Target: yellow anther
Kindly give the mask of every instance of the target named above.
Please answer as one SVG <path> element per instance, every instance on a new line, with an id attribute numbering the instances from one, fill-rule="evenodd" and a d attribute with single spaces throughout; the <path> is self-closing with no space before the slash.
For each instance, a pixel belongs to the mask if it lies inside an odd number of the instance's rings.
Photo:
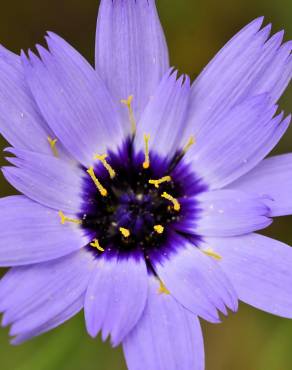
<path id="1" fill-rule="evenodd" d="M 119 230 L 124 237 L 127 238 L 130 236 L 130 230 L 122 227 L 120 227 Z"/>
<path id="2" fill-rule="evenodd" d="M 160 284 L 158 291 L 159 294 L 163 294 L 170 295 L 170 291 L 169 291 L 161 280 L 159 280 Z"/>
<path id="3" fill-rule="evenodd" d="M 133 96 L 134 95 L 130 95 L 126 100 L 124 99 L 121 100 L 121 103 L 125 105 L 128 109 L 129 119 L 131 125 L 132 133 L 134 136 L 136 132 L 136 123 L 134 114 L 132 106 Z"/>
<path id="4" fill-rule="evenodd" d="M 105 251 L 104 248 L 101 247 L 98 240 L 96 239 L 95 238 L 91 244 L 90 242 L 90 247 L 91 245 L 94 249 L 95 248 L 101 252 L 104 252 Z"/>
<path id="5" fill-rule="evenodd" d="M 47 138 L 52 151 L 54 156 L 57 157 L 58 157 L 58 152 L 56 146 L 57 141 L 56 137 L 55 139 L 53 139 L 50 137 Z"/>
<path id="6" fill-rule="evenodd" d="M 201 249 L 204 254 L 206 254 L 206 255 L 211 257 L 218 261 L 222 260 L 222 256 L 214 251 L 212 248 L 208 248 L 206 249 Z"/>
<path id="7" fill-rule="evenodd" d="M 106 197 L 108 193 L 107 191 L 102 185 L 95 175 L 93 167 L 90 167 L 87 171 L 87 172 L 90 176 L 97 188 L 102 196 Z"/>
<path id="8" fill-rule="evenodd" d="M 182 154 L 185 155 L 186 153 L 191 147 L 192 146 L 195 144 L 195 140 L 194 136 L 191 136 L 189 139 L 188 143 L 187 143 L 183 149 Z"/>
<path id="9" fill-rule="evenodd" d="M 162 234 L 164 231 L 164 227 L 161 225 L 156 225 L 155 224 L 154 229 L 158 234 Z"/>
<path id="10" fill-rule="evenodd" d="M 163 177 L 161 179 L 155 180 L 151 179 L 149 180 L 149 184 L 151 184 L 155 186 L 157 188 L 159 188 L 159 185 L 165 182 L 170 182 L 172 180 L 170 176 L 167 176 Z"/>
<path id="11" fill-rule="evenodd" d="M 103 165 L 105 167 L 109 174 L 112 179 L 114 178 L 116 174 L 114 170 L 111 166 L 107 161 L 106 158 L 107 158 L 107 154 L 103 154 L 105 155 L 95 155 L 94 158 L 95 159 L 99 160 Z"/>
<path id="12" fill-rule="evenodd" d="M 58 215 L 59 215 L 61 223 L 62 224 L 64 225 L 66 222 L 76 223 L 74 224 L 80 224 L 78 225 L 82 224 L 82 221 L 77 219 L 75 219 L 65 216 L 63 212 L 61 211 L 59 211 Z"/>
<path id="13" fill-rule="evenodd" d="M 148 134 L 144 134 L 145 151 L 145 159 L 143 163 L 143 167 L 144 169 L 148 169 L 150 166 L 149 148 L 150 135 Z"/>
<path id="14" fill-rule="evenodd" d="M 179 201 L 175 198 L 169 194 L 165 192 L 161 195 L 161 197 L 166 199 L 170 201 L 173 205 L 175 211 L 180 211 L 181 206 L 180 205 Z"/>

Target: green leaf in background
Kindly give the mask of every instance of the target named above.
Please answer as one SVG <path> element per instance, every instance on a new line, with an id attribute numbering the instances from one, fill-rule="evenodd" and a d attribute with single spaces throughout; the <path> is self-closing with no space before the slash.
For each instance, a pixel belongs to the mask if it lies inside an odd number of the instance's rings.
<path id="1" fill-rule="evenodd" d="M 51 332 L 22 345 L 14 347 L 8 344 L 8 337 L 4 335 L 4 330 L 0 336 L 1 350 L 1 370 L 84 370 L 126 370 L 121 349 L 112 350 L 109 343 L 102 343 L 99 338 L 94 340 L 89 337 L 85 330 L 83 314 L 82 314 Z"/>
<path id="2" fill-rule="evenodd" d="M 265 348 L 259 353 L 258 365 L 256 366 L 256 370 L 288 370 L 292 369 L 291 344 L 292 322 L 284 319 L 269 333 L 267 333 L 269 339 L 267 340 Z"/>

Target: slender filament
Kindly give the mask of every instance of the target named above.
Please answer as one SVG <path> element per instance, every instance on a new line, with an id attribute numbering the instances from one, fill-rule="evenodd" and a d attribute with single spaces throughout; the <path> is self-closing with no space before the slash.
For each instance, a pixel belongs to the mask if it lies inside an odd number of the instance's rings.
<path id="1" fill-rule="evenodd" d="M 182 154 L 185 155 L 186 153 L 195 143 L 196 142 L 194 136 L 191 136 L 189 139 L 189 140 L 183 149 Z"/>
<path id="2" fill-rule="evenodd" d="M 94 172 L 94 171 L 93 167 L 90 167 L 87 171 L 87 172 L 93 181 L 101 195 L 105 197 L 108 193 L 107 191 L 102 185 L 96 176 Z"/>
<path id="3" fill-rule="evenodd" d="M 214 251 L 212 248 L 208 248 L 206 249 L 201 249 L 204 254 L 206 254 L 206 255 L 211 257 L 218 261 L 222 260 L 222 256 Z"/>
<path id="4" fill-rule="evenodd" d="M 101 162 L 108 172 L 112 180 L 116 175 L 116 174 L 114 170 L 111 166 L 107 161 L 106 158 L 107 158 L 107 154 L 102 154 L 104 155 L 95 155 L 94 159 L 99 160 Z"/>
<path id="5" fill-rule="evenodd" d="M 145 159 L 143 164 L 143 168 L 146 169 L 148 169 L 150 167 L 150 163 L 149 148 L 150 135 L 148 134 L 144 134 L 145 153 Z"/>
<path id="6" fill-rule="evenodd" d="M 181 206 L 180 205 L 179 201 L 175 198 L 166 192 L 164 192 L 161 196 L 161 197 L 170 201 L 173 205 L 175 211 L 180 211 Z"/>
<path id="7" fill-rule="evenodd" d="M 130 95 L 127 99 L 122 99 L 121 102 L 122 104 L 126 105 L 126 106 L 128 109 L 129 120 L 131 125 L 132 134 L 135 135 L 137 127 L 133 110 L 132 106 L 133 96 L 134 95 Z"/>

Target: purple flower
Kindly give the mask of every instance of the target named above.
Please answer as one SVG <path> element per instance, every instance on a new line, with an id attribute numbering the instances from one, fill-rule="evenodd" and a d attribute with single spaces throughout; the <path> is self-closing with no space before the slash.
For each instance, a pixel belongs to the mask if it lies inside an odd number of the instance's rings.
<path id="1" fill-rule="evenodd" d="M 87 330 L 94 338 L 100 331 L 104 340 L 110 336 L 114 347 L 122 343 L 129 370 L 202 370 L 204 366 L 203 341 L 198 317 L 215 323 L 220 321 L 219 314 L 237 310 L 238 299 L 272 314 L 292 318 L 292 249 L 284 243 L 253 233 L 270 225 L 272 217 L 292 214 L 292 153 L 264 159 L 278 142 L 291 121 L 279 112 L 276 104 L 290 80 L 292 71 L 291 42 L 282 43 L 283 31 L 270 37 L 270 25 L 261 29 L 263 18 L 255 20 L 238 33 L 217 55 L 191 86 L 188 76 L 179 77 L 169 66 L 167 49 L 153 0 L 103 0 L 100 7 L 96 41 L 96 66 L 95 70 L 64 40 L 50 32 L 46 38 L 49 50 L 37 45 L 38 55 L 30 51 L 17 56 L 3 48 L 0 49 L 0 131 L 13 147 L 6 150 L 15 156 L 6 158 L 12 165 L 3 168 L 4 177 L 22 194 L 0 199 L 0 266 L 12 267 L 0 282 L 0 309 L 4 312 L 3 325 L 11 325 L 12 343 L 17 344 L 58 326 L 84 308 Z"/>

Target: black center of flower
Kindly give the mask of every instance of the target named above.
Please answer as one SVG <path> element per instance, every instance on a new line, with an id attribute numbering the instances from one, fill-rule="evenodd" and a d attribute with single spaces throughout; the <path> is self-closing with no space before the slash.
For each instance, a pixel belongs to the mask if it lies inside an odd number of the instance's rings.
<path id="1" fill-rule="evenodd" d="M 143 254 L 147 259 L 151 253 L 163 249 L 168 243 L 173 232 L 186 233 L 184 227 L 190 219 L 194 220 L 199 211 L 197 203 L 194 196 L 204 190 L 204 186 L 196 178 L 188 166 L 184 165 L 177 154 L 171 158 L 163 158 L 153 152 L 150 153 L 151 164 L 148 169 L 143 168 L 144 153 L 134 153 L 132 141 L 128 139 L 117 152 L 109 152 L 107 158 L 108 162 L 115 172 L 115 176 L 111 178 L 104 165 L 98 161 L 94 169 L 94 173 L 107 192 L 106 196 L 102 195 L 92 180 L 85 171 L 83 190 L 83 197 L 84 201 L 81 214 L 79 216 L 82 221 L 82 226 L 90 236 L 92 240 L 98 241 L 99 249 L 89 244 L 89 249 L 98 256 L 103 253 L 109 255 L 116 255 Z M 173 200 L 177 200 L 180 206 L 178 211 Z M 160 184 L 150 182 L 157 179 L 162 179 Z"/>

